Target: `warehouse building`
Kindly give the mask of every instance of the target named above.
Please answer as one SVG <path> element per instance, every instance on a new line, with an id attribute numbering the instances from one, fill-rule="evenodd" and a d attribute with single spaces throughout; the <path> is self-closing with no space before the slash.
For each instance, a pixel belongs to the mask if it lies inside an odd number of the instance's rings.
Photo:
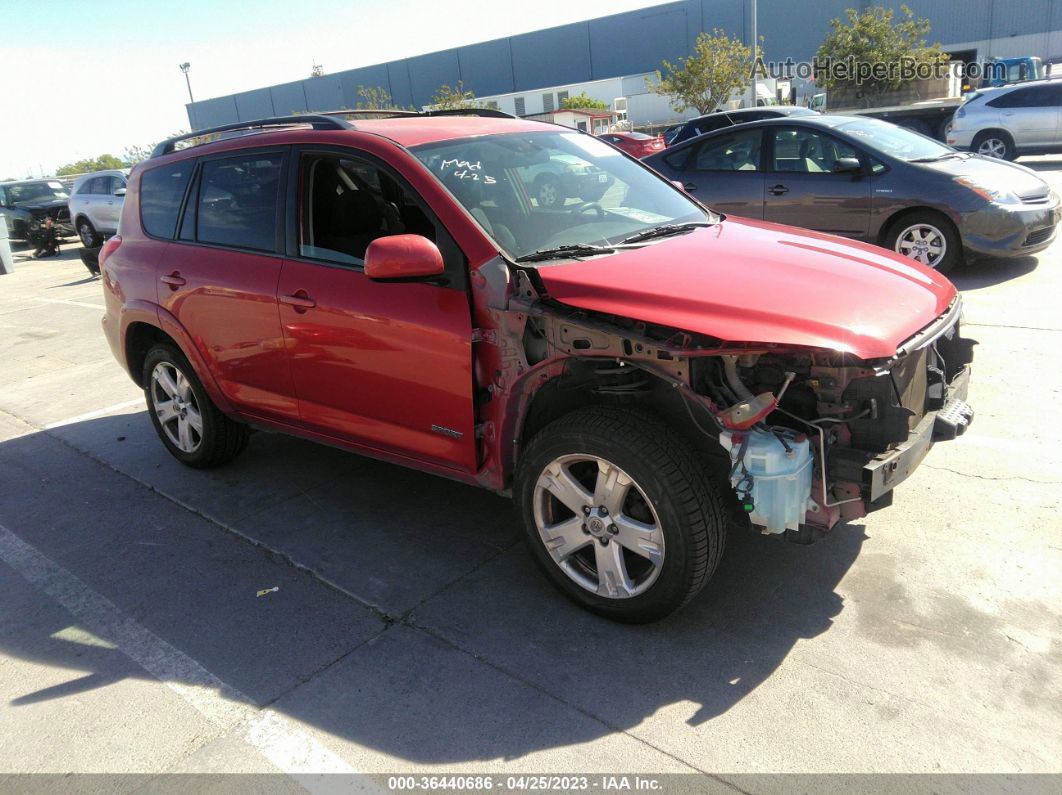
<path id="1" fill-rule="evenodd" d="M 519 116 L 551 113 L 566 95 L 584 93 L 603 101 L 637 127 L 679 120 L 666 98 L 649 93 L 646 82 L 665 59 L 674 62 L 690 53 L 698 33 L 719 28 L 748 42 L 751 38 L 750 0 L 682 0 L 672 3 L 296 81 L 187 104 L 191 129 L 271 116 L 358 107 L 358 87 L 384 88 L 398 105 L 424 107 L 440 87 L 461 81 L 479 97 L 496 103 L 499 108 Z M 1062 56 L 1062 0 L 905 0 L 917 16 L 928 18 L 932 25 L 930 39 L 971 60 L 991 57 L 1038 56 L 1046 61 Z M 811 60 L 828 29 L 830 18 L 843 16 L 846 9 L 879 5 L 899 9 L 901 0 L 758 0 L 758 31 L 767 61 Z M 800 102 L 804 86 L 794 86 Z"/>

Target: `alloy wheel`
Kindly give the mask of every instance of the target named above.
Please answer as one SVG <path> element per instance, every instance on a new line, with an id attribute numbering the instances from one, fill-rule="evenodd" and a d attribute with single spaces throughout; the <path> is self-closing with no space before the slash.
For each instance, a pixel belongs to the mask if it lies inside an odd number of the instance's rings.
<path id="1" fill-rule="evenodd" d="M 947 241 L 942 231 L 933 225 L 922 223 L 918 223 L 910 226 L 903 230 L 896 239 L 895 248 L 896 252 L 935 269 L 943 259 L 947 251 Z"/>
<path id="2" fill-rule="evenodd" d="M 644 491 L 626 472 L 605 459 L 587 454 L 572 454 L 554 459 L 539 476 L 533 492 L 533 515 L 540 539 L 556 565 L 573 581 L 585 590 L 609 599 L 627 599 L 645 593 L 658 578 L 664 561 L 664 535 L 656 512 Z"/>
<path id="3" fill-rule="evenodd" d="M 990 137 L 983 140 L 978 148 L 978 154 L 999 159 L 1005 159 L 1007 151 L 1007 143 L 1003 140 L 997 137 Z"/>
<path id="4" fill-rule="evenodd" d="M 155 413 L 164 432 L 171 443 L 184 453 L 194 453 L 203 442 L 203 422 L 199 404 L 189 381 L 179 368 L 168 362 L 160 362 L 152 372 L 150 388 L 151 407 Z"/>
<path id="5" fill-rule="evenodd" d="M 541 184 L 538 191 L 538 202 L 541 207 L 552 207 L 558 202 L 558 192 L 556 184 L 551 181 L 546 181 Z"/>
<path id="6" fill-rule="evenodd" d="M 86 247 L 92 247 L 93 239 L 93 234 L 89 226 L 86 222 L 82 221 L 78 226 L 77 231 L 82 244 Z"/>

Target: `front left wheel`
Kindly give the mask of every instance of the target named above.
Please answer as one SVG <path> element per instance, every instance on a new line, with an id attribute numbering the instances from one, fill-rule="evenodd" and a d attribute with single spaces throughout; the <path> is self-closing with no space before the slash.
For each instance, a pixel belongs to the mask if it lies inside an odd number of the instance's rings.
<path id="1" fill-rule="evenodd" d="M 705 585 L 715 569 L 724 547 L 726 519 L 719 488 L 694 450 L 667 425 L 648 413 L 615 407 L 595 406 L 577 410 L 544 427 L 528 444 L 517 470 L 514 496 L 531 554 L 553 584 L 576 603 L 606 618 L 631 623 L 655 621 L 686 605 Z"/>
<path id="2" fill-rule="evenodd" d="M 142 376 L 150 416 L 155 429 L 166 448 L 176 459 L 193 468 L 211 468 L 231 461 L 245 449 L 249 436 L 247 426 L 230 419 L 213 404 L 188 361 L 179 350 L 169 344 L 160 344 L 150 350 L 144 362 Z"/>

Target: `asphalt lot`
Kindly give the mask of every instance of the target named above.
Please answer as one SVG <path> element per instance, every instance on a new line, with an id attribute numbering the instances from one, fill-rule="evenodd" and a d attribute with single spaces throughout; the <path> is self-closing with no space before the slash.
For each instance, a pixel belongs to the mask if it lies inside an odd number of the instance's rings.
<path id="1" fill-rule="evenodd" d="M 667 621 L 646 627 L 618 626 L 581 612 L 548 587 L 517 542 L 510 502 L 486 492 L 279 435 L 257 433 L 242 459 L 212 473 L 188 470 L 171 459 L 155 436 L 138 390 L 113 360 L 99 327 L 103 295 L 70 246 L 59 259 L 35 261 L 18 252 L 15 273 L 0 277 L 0 772 L 286 772 L 703 773 L 715 788 L 768 789 L 741 774 L 781 772 L 1062 772 L 1062 425 L 1057 418 L 1062 389 L 1062 242 L 1036 257 L 977 262 L 954 277 L 964 294 L 967 335 L 979 340 L 970 399 L 978 415 L 967 437 L 935 448 L 915 476 L 897 490 L 895 504 L 806 548 L 759 536 L 732 537 L 718 575 L 692 606 Z M 1026 161 L 1062 190 L 1062 159 Z"/>

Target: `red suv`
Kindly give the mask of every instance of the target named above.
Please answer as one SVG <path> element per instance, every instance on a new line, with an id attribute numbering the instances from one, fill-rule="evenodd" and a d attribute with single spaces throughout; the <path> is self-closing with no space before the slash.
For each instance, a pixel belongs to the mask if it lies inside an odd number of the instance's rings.
<path id="1" fill-rule="evenodd" d="M 690 601 L 714 572 L 728 527 L 738 524 L 806 543 L 885 504 L 935 441 L 956 437 L 973 417 L 965 399 L 973 344 L 959 335 L 960 298 L 948 280 L 904 257 L 836 237 L 714 214 L 642 164 L 591 135 L 494 113 L 475 117 L 434 114 L 351 120 L 337 115 L 304 116 L 233 125 L 167 141 L 132 171 L 119 231 L 100 254 L 107 309 L 103 324 L 114 354 L 145 392 L 152 421 L 166 449 L 189 467 L 220 466 L 245 449 L 252 426 L 280 430 L 512 495 L 533 557 L 562 592 L 593 611 L 625 622 L 655 620 Z M 528 180 L 553 159 L 570 167 L 574 158 L 605 177 L 600 198 L 540 205 Z"/>

